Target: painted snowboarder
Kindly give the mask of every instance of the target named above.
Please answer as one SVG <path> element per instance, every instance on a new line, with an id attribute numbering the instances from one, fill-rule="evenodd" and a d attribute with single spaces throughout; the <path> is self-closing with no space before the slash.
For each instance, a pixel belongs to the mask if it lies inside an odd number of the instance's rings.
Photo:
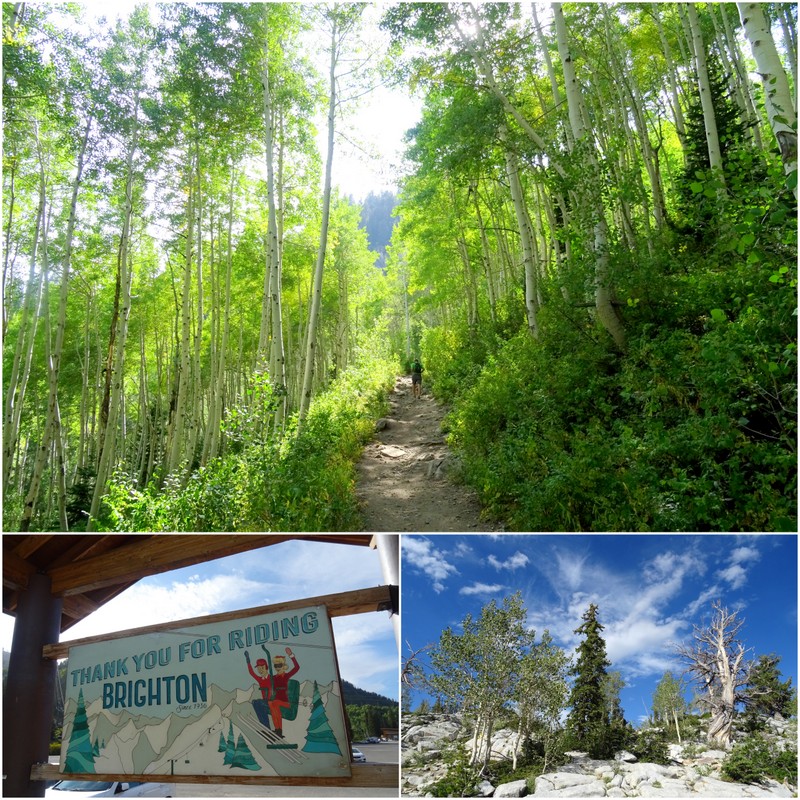
<path id="1" fill-rule="evenodd" d="M 268 729 L 270 728 L 270 715 L 268 703 L 270 695 L 272 691 L 272 678 L 270 672 L 268 661 L 262 658 L 258 659 L 256 663 L 255 672 L 251 663 L 249 652 L 246 649 L 244 654 L 246 659 L 248 669 L 251 675 L 257 682 L 261 691 L 262 699 L 258 699 L 251 701 L 260 723 Z M 266 657 L 270 658 L 268 652 Z"/>

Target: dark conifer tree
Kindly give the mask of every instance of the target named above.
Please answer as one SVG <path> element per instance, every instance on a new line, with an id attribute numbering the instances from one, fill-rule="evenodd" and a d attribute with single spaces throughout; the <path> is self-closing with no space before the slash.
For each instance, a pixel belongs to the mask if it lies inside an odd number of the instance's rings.
<path id="1" fill-rule="evenodd" d="M 584 623 L 574 632 L 585 636 L 578 648 L 578 658 L 572 672 L 575 679 L 568 704 L 572 707 L 567 720 L 567 730 L 574 745 L 596 757 L 605 757 L 610 731 L 610 717 L 605 689 L 607 677 L 606 668 L 611 665 L 606 656 L 606 645 L 601 633 L 604 628 L 598 619 L 598 607 L 592 603 L 583 616 Z"/>
<path id="2" fill-rule="evenodd" d="M 745 715 L 745 724 L 748 729 L 755 730 L 764 726 L 766 718 L 779 714 L 785 717 L 791 716 L 794 712 L 793 705 L 794 693 L 791 678 L 783 682 L 781 672 L 778 668 L 780 657 L 774 654 L 761 656 L 751 672 L 745 699 L 746 710 Z"/>

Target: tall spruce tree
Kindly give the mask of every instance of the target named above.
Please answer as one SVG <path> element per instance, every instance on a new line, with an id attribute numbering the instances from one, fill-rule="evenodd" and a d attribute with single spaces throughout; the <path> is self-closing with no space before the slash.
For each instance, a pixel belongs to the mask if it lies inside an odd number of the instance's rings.
<path id="1" fill-rule="evenodd" d="M 609 755 L 608 749 L 614 747 L 610 741 L 611 721 L 606 691 L 608 681 L 606 668 L 610 666 L 606 653 L 606 645 L 601 633 L 605 627 L 598 621 L 598 606 L 592 603 L 583 616 L 584 623 L 574 632 L 585 637 L 577 649 L 578 657 L 572 673 L 575 679 L 569 701 L 571 708 L 567 721 L 567 730 L 574 745 L 588 752 L 593 758 L 602 758 Z"/>

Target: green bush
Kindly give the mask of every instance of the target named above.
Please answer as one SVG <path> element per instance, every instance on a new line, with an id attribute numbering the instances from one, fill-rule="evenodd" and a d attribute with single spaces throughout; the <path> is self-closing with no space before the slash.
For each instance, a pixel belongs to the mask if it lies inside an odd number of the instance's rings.
<path id="1" fill-rule="evenodd" d="M 772 778 L 779 781 L 786 779 L 793 785 L 797 785 L 797 751 L 786 748 L 779 750 L 776 745 L 770 742 L 760 734 L 756 733 L 749 736 L 735 746 L 722 765 L 722 772 L 725 777 L 733 781 L 743 783 L 757 783 L 767 778 Z"/>
<path id="2" fill-rule="evenodd" d="M 477 769 L 469 764 L 469 758 L 463 745 L 459 744 L 455 748 L 444 755 L 443 760 L 448 769 L 446 777 L 427 787 L 426 791 L 435 797 L 468 797 L 473 796 L 481 779 Z"/>
<path id="3" fill-rule="evenodd" d="M 665 765 L 670 763 L 667 732 L 658 728 L 640 730 L 630 743 L 630 750 L 640 761 Z"/>

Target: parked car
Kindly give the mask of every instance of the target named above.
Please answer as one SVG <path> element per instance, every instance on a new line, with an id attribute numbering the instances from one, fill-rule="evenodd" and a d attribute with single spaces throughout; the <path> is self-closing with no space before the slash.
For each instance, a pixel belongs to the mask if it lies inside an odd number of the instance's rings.
<path id="1" fill-rule="evenodd" d="M 45 797 L 57 800 L 68 800 L 68 798 L 124 797 L 171 797 L 174 788 L 171 784 L 161 783 L 118 781 L 91 781 L 61 780 L 45 790 Z"/>
<path id="2" fill-rule="evenodd" d="M 351 748 L 352 758 L 352 762 L 366 762 L 366 758 L 364 754 L 358 749 L 354 747 Z"/>
<path id="3" fill-rule="evenodd" d="M 378 737 L 372 736 L 367 738 L 366 742 L 371 744 L 380 743 L 380 738 Z"/>

